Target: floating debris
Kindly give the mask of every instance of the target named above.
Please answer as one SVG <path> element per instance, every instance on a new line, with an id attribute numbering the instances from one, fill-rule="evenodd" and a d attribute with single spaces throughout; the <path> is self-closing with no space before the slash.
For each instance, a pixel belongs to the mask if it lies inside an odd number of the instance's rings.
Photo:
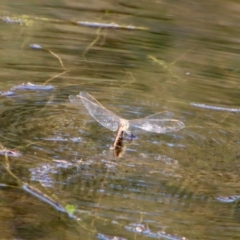
<path id="1" fill-rule="evenodd" d="M 21 156 L 21 153 L 18 152 L 14 150 L 4 149 L 2 150 L 0 150 L 0 155 L 7 155 L 8 156 L 17 157 Z"/>
<path id="2" fill-rule="evenodd" d="M 216 197 L 216 200 L 221 201 L 219 202 L 230 203 L 235 202 L 239 200 L 240 198 L 240 196 L 238 195 L 234 195 L 236 196 L 224 196 Z"/>
<path id="3" fill-rule="evenodd" d="M 70 138 L 68 139 L 69 138 L 55 137 L 51 137 L 49 138 L 42 138 L 42 139 L 47 141 L 62 142 L 66 142 L 70 140 L 70 141 L 75 142 L 77 143 L 82 141 L 83 140 L 79 137 Z"/>
<path id="4" fill-rule="evenodd" d="M 14 95 L 14 92 L 12 91 L 0 91 L 0 95 L 3 96 L 9 96 Z"/>
<path id="5" fill-rule="evenodd" d="M 71 166 L 72 168 L 73 164 L 65 160 L 54 160 L 52 161 L 56 163 L 55 167 L 58 168 L 65 168 L 66 169 L 70 167 Z"/>
<path id="6" fill-rule="evenodd" d="M 94 22 L 82 21 L 78 21 L 77 24 L 84 26 L 96 28 L 107 28 L 118 29 L 135 30 L 145 30 L 148 28 L 142 27 L 136 27 L 132 25 L 121 25 L 114 23 L 102 23 Z"/>
<path id="7" fill-rule="evenodd" d="M 192 102 L 192 103 L 189 104 L 192 106 L 193 106 L 201 108 L 214 110 L 221 111 L 236 112 L 240 112 L 240 108 L 232 108 L 222 107 L 210 105 L 203 104 L 197 103 Z"/>
<path id="8" fill-rule="evenodd" d="M 82 138 L 80 137 L 75 137 L 68 139 L 75 143 L 82 142 Z"/>
<path id="9" fill-rule="evenodd" d="M 23 24 L 24 21 L 21 19 L 17 19 L 11 18 L 8 16 L 2 16 L 4 17 L 0 17 L 1 20 L 9 24 Z"/>
<path id="10" fill-rule="evenodd" d="M 126 240 L 128 239 L 124 238 L 116 236 L 111 236 L 99 233 L 98 232 L 97 237 L 98 239 L 103 240 Z"/>
<path id="11" fill-rule="evenodd" d="M 43 47 L 41 45 L 37 44 L 30 44 L 29 47 L 35 49 L 43 49 Z"/>
<path id="12" fill-rule="evenodd" d="M 42 139 L 47 141 L 62 142 L 66 142 L 69 140 L 67 138 L 57 137 L 51 137 L 53 138 L 49 137 L 51 138 L 42 138 Z"/>
<path id="13" fill-rule="evenodd" d="M 172 158 L 165 155 L 150 153 L 140 153 L 140 155 L 139 156 L 144 159 L 152 159 L 156 161 L 158 161 L 164 164 L 174 167 L 178 167 L 178 160 L 176 160 Z"/>
<path id="14" fill-rule="evenodd" d="M 126 229 L 132 232 L 141 234 L 148 237 L 156 238 L 161 239 L 176 240 L 186 240 L 186 238 L 184 237 L 180 237 L 168 234 L 167 233 L 163 231 L 153 232 L 149 229 L 145 228 L 146 227 L 142 224 L 131 224 L 127 226 L 125 226 L 125 230 Z"/>
<path id="15" fill-rule="evenodd" d="M 17 90 L 36 90 L 34 91 L 43 90 L 50 90 L 54 88 L 54 86 L 50 85 L 39 85 L 33 84 L 29 82 L 27 83 L 23 83 L 19 85 L 15 86 L 14 86 L 8 91 L 0 91 L 0 96 L 11 96 L 15 94 L 14 91 Z"/>
<path id="16" fill-rule="evenodd" d="M 11 90 L 50 90 L 54 88 L 54 86 L 50 85 L 39 85 L 33 84 L 29 82 L 27 83 L 23 83 L 19 85 L 12 87 Z"/>

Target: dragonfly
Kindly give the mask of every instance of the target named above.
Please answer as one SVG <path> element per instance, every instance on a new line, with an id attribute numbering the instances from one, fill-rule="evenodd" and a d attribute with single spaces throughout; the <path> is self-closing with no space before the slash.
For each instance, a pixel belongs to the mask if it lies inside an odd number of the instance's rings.
<path id="1" fill-rule="evenodd" d="M 127 130 L 137 128 L 147 131 L 157 133 L 165 133 L 172 132 L 180 130 L 185 127 L 184 123 L 176 119 L 172 119 L 173 113 L 166 111 L 150 115 L 144 118 L 128 120 L 120 117 L 114 113 L 107 109 L 92 96 L 86 92 L 80 92 L 79 95 L 70 95 L 69 98 L 70 102 L 76 105 L 82 106 L 83 105 L 87 110 L 92 117 L 100 124 L 106 128 L 112 131 L 117 131 L 117 133 L 114 141 L 110 148 L 111 149 L 115 149 L 119 140 L 123 137 L 124 132 L 130 132 Z"/>

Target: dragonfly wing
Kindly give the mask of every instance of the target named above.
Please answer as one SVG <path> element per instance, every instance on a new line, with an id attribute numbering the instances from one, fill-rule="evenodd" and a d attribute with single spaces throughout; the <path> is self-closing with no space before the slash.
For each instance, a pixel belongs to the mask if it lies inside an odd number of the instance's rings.
<path id="1" fill-rule="evenodd" d="M 100 103 L 92 96 L 86 92 L 80 92 L 78 96 L 80 96 L 82 98 L 88 99 L 87 100 L 92 102 L 100 106 L 105 109 L 105 107 Z"/>
<path id="2" fill-rule="evenodd" d="M 158 119 L 145 118 L 141 119 L 138 119 L 129 121 L 131 127 L 134 127 L 142 129 L 146 131 L 148 131 L 158 133 L 164 133 L 177 131 L 185 127 L 184 123 L 180 121 L 172 119 Z"/>
<path id="3" fill-rule="evenodd" d="M 90 95 L 84 92 L 81 92 L 80 95 L 77 96 L 79 100 L 80 102 L 80 100 L 88 111 L 91 116 L 99 123 L 103 126 L 107 128 L 112 131 L 116 131 L 118 128 L 119 124 L 120 124 L 122 119 L 120 117 L 108 110 L 104 107 L 95 99 Z"/>
<path id="4" fill-rule="evenodd" d="M 68 97 L 71 103 L 82 106 L 83 104 L 81 101 L 80 97 L 77 95 L 69 95 L 69 97 Z"/>
<path id="5" fill-rule="evenodd" d="M 160 112 L 155 114 L 150 115 L 144 118 L 159 119 L 171 119 L 173 117 L 174 113 L 172 112 L 166 111 L 162 111 L 164 112 Z"/>

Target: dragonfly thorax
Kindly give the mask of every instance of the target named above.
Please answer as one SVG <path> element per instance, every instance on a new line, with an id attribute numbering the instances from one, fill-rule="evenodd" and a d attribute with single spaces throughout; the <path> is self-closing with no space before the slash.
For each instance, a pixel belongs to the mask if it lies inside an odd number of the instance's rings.
<path id="1" fill-rule="evenodd" d="M 125 119 L 121 119 L 120 122 L 119 127 L 121 127 L 122 131 L 126 131 L 129 127 L 129 121 Z"/>

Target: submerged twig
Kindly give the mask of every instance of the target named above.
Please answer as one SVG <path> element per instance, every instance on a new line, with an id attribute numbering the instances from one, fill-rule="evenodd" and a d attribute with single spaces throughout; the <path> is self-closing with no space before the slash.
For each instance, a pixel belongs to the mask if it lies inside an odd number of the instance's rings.
<path id="1" fill-rule="evenodd" d="M 62 75 L 63 75 L 71 70 L 72 69 L 66 69 L 66 67 L 65 67 L 63 62 L 60 56 L 51 50 L 43 47 L 41 45 L 37 44 L 30 44 L 29 46 L 34 49 L 42 49 L 46 51 L 47 51 L 56 58 L 57 58 L 61 66 L 61 67 L 64 71 L 60 73 L 59 73 L 45 81 L 43 84 L 44 85 L 48 83 L 54 79 Z"/>
<path id="2" fill-rule="evenodd" d="M 60 64 L 64 70 L 66 69 L 61 58 L 55 53 L 51 50 L 47 49 L 46 50 L 59 60 Z"/>
<path id="3" fill-rule="evenodd" d="M 57 58 L 60 64 L 63 69 L 63 70 L 67 70 L 66 69 L 60 56 L 59 56 L 54 52 L 51 50 L 41 46 L 42 45 L 36 44 L 30 44 L 29 46 L 34 49 L 42 50 L 40 49 L 42 49 L 49 52 L 51 54 L 56 58 Z"/>
<path id="4" fill-rule="evenodd" d="M 100 27 L 97 31 L 97 37 L 93 40 L 94 41 L 90 43 L 90 44 L 85 50 L 82 55 L 83 55 L 83 56 L 86 61 L 85 57 L 86 53 L 97 43 L 101 36 L 100 34 L 101 30 L 101 29 Z"/>
<path id="5" fill-rule="evenodd" d="M 67 70 L 52 77 L 45 81 L 43 84 L 44 85 L 48 83 L 54 79 L 63 75 L 72 70 L 70 69 L 68 70 Z"/>

